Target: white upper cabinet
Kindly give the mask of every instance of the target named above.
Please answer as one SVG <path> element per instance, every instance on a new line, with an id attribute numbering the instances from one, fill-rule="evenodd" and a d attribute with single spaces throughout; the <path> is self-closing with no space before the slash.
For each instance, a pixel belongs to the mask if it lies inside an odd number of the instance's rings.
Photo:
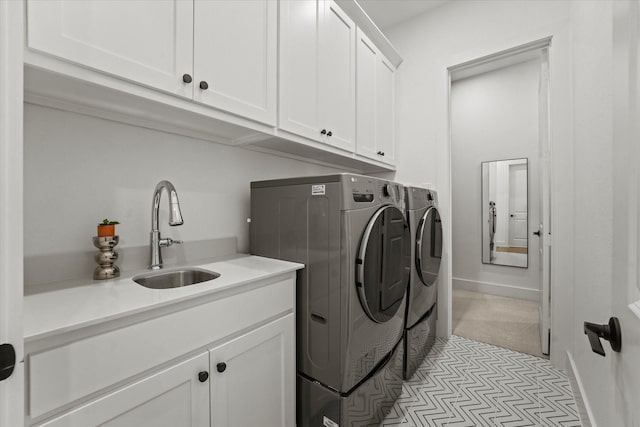
<path id="1" fill-rule="evenodd" d="M 319 71 L 320 61 L 320 27 L 324 13 L 323 2 L 316 0 L 281 0 L 280 5 L 280 108 L 279 128 L 313 140 L 321 140 Z"/>
<path id="2" fill-rule="evenodd" d="M 389 163 L 395 162 L 395 67 L 380 53 L 379 60 L 376 65 L 377 69 L 376 77 L 377 81 L 376 112 L 376 141 L 377 147 L 382 154 L 382 161 Z"/>
<path id="3" fill-rule="evenodd" d="M 270 0 L 195 0 L 111 1 L 103 0 L 87 1 L 65 0 L 39 1 L 30 0 L 28 4 L 28 47 L 87 67 L 138 83 L 185 97 L 233 114 L 273 126 L 276 124 L 277 44 L 277 2 Z"/>
<path id="4" fill-rule="evenodd" d="M 280 129 L 317 141 L 337 146 L 348 151 L 353 151 L 355 146 L 355 24 L 333 1 L 313 0 L 282 0 L 280 9 Z"/>
<path id="5" fill-rule="evenodd" d="M 391 64 L 362 31 L 358 30 L 357 35 L 357 137 L 356 152 L 361 155 L 388 163 L 393 163 L 395 159 L 395 111 L 394 107 L 395 69 Z"/>
<path id="6" fill-rule="evenodd" d="M 270 0 L 220 0 L 216 1 L 204 0 L 195 0 L 194 9 L 194 99 L 205 104 L 270 125 L 276 125 L 277 41 L 277 2 Z"/>
<path id="7" fill-rule="evenodd" d="M 88 1 L 60 0 L 56 1 L 27 1 L 27 43 L 29 48 L 42 52 L 141 84 L 189 98 L 192 97 L 193 85 L 183 82 L 183 74 L 190 74 L 193 66 L 193 2 L 177 0 L 121 1 Z"/>
<path id="8" fill-rule="evenodd" d="M 321 38 L 322 54 L 320 87 L 321 91 L 321 121 L 327 130 L 327 142 L 349 151 L 355 151 L 355 96 L 356 92 L 355 81 L 355 47 L 356 25 L 333 1 L 326 1 L 324 21 L 321 30 Z"/>

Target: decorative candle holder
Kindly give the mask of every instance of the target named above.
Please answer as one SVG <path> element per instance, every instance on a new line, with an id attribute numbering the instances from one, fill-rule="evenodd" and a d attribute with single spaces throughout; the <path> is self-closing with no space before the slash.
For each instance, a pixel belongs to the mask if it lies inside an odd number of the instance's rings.
<path id="1" fill-rule="evenodd" d="M 119 236 L 115 235 L 115 236 L 100 237 L 96 236 L 92 238 L 94 246 L 99 249 L 99 252 L 95 254 L 94 259 L 98 265 L 94 271 L 93 278 L 97 280 L 102 280 L 115 278 L 120 276 L 120 269 L 114 264 L 118 257 L 118 253 L 114 249 L 119 242 Z"/>

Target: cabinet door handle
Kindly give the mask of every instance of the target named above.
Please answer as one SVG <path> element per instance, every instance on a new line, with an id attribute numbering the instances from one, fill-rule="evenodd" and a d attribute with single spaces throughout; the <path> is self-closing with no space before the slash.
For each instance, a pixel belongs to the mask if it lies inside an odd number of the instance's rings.
<path id="1" fill-rule="evenodd" d="M 199 381 L 203 383 L 206 382 L 209 376 L 209 373 L 206 371 L 201 371 L 200 373 L 199 371 L 198 377 Z"/>
<path id="2" fill-rule="evenodd" d="M 226 363 L 222 362 L 218 363 L 217 362 L 216 368 L 219 373 L 223 373 L 226 369 L 227 367 Z"/>
<path id="3" fill-rule="evenodd" d="M 208 88 L 208 83 L 205 81 L 201 81 L 199 84 L 200 89 L 205 90 L 209 89 Z"/>
<path id="4" fill-rule="evenodd" d="M 379 155 L 383 155 L 382 151 L 378 151 L 377 154 Z"/>
<path id="5" fill-rule="evenodd" d="M 323 135 L 327 134 L 327 133 L 326 129 L 322 129 L 320 133 Z"/>
<path id="6" fill-rule="evenodd" d="M 333 135 L 332 132 L 333 131 L 329 131 L 327 134 L 327 136 L 331 137 Z"/>
<path id="7" fill-rule="evenodd" d="M 183 82 L 186 83 L 190 83 L 192 82 L 192 78 L 191 75 L 187 74 L 184 74 L 183 77 Z"/>

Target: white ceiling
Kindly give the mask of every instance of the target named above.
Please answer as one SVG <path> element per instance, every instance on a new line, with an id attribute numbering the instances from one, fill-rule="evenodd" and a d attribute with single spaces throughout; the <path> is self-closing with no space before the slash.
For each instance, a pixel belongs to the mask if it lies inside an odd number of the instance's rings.
<path id="1" fill-rule="evenodd" d="M 358 2 L 364 10 L 376 24 L 380 29 L 384 29 L 423 13 L 444 4 L 447 0 L 358 0 Z"/>

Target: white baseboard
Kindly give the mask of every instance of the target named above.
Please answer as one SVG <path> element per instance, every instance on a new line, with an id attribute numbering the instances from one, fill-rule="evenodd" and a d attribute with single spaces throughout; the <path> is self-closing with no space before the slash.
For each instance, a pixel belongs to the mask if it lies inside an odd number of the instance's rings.
<path id="1" fill-rule="evenodd" d="M 581 379 L 572 356 L 570 352 L 567 352 L 567 358 L 566 367 L 568 376 L 575 399 L 578 412 L 583 427 L 597 427 L 594 416 L 585 393 Z"/>
<path id="2" fill-rule="evenodd" d="M 453 278 L 452 283 L 453 289 L 459 289 L 484 293 L 494 295 L 514 298 L 535 301 L 539 301 L 539 291 L 535 289 L 485 282 L 474 281 L 465 279 Z"/>

